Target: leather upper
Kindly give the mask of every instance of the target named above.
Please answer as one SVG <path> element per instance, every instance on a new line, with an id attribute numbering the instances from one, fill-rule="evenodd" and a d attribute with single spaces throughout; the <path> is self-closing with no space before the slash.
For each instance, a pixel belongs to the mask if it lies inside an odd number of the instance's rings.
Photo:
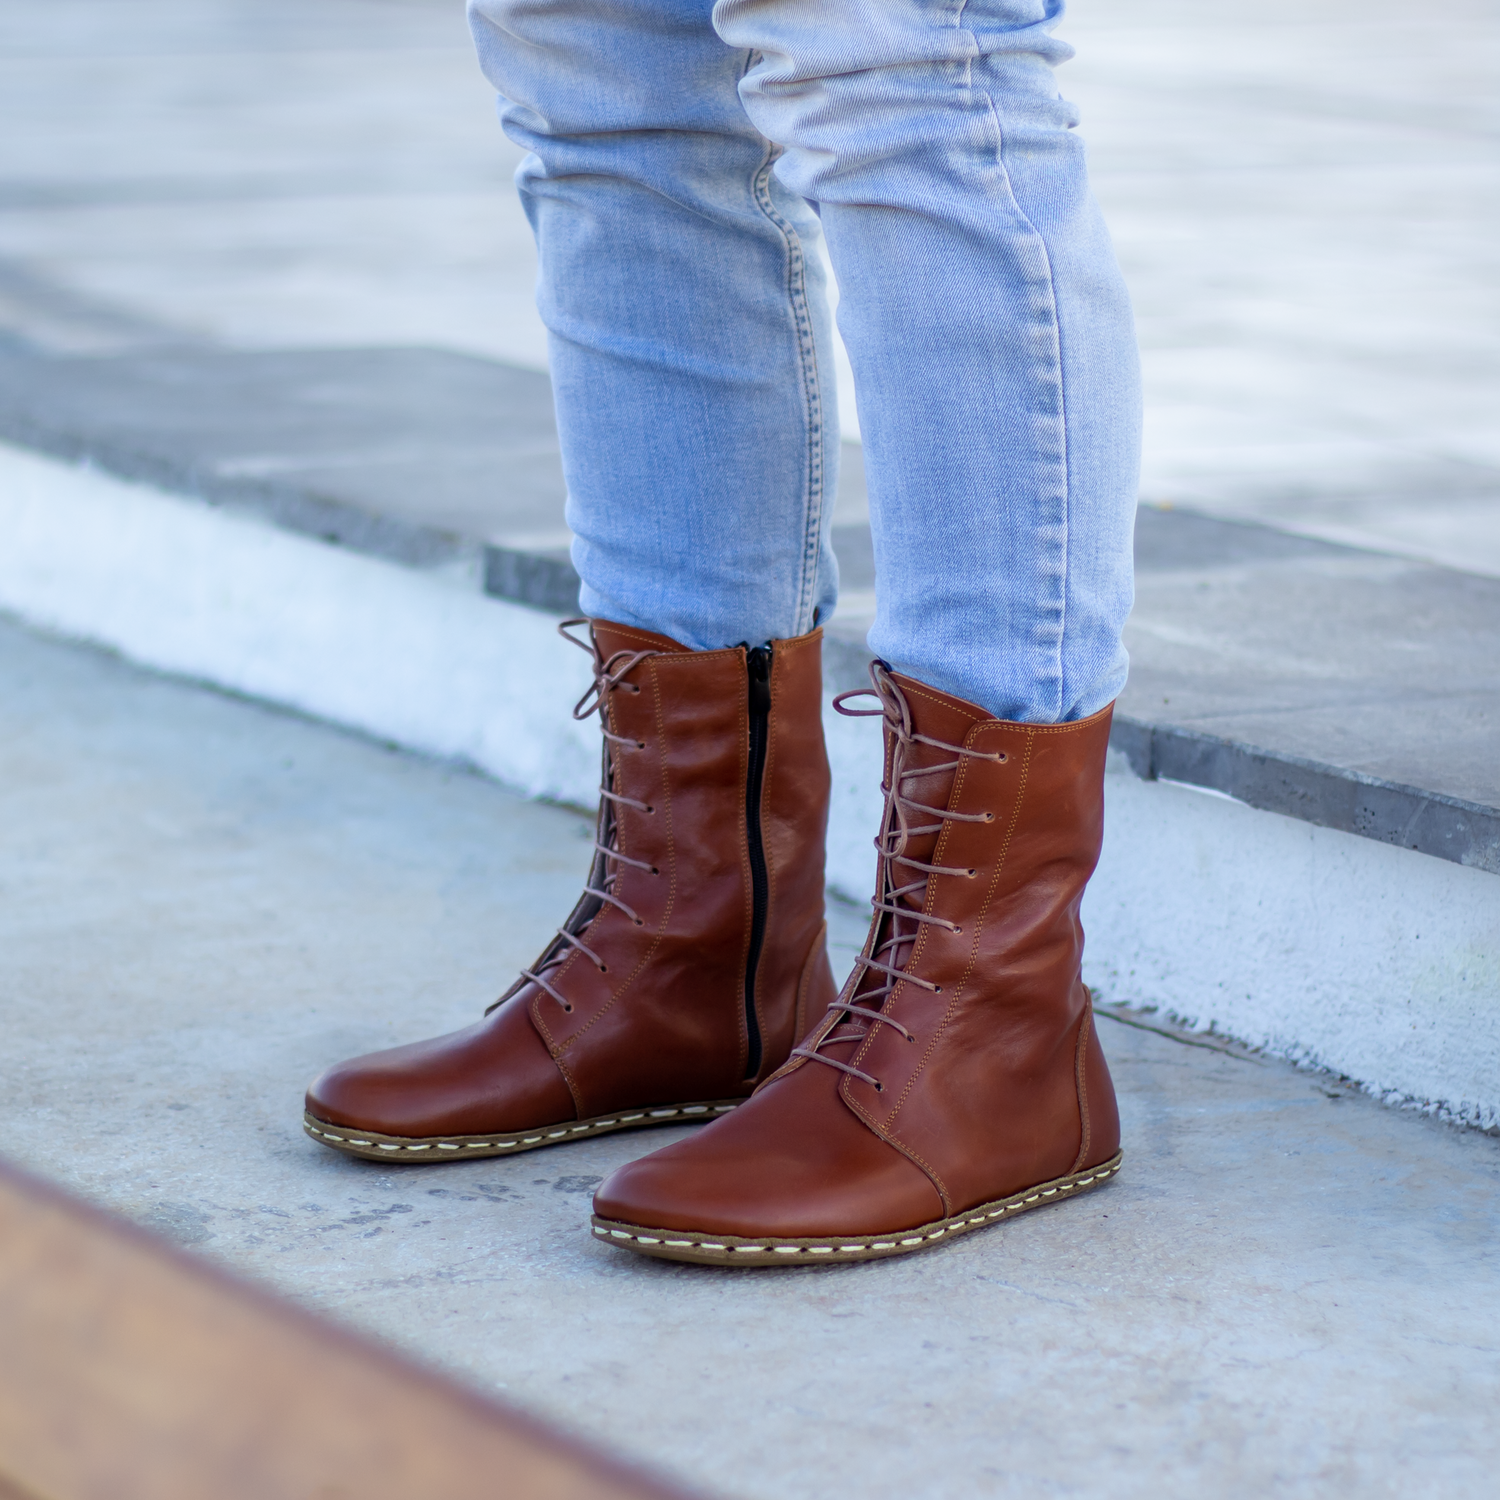
<path id="1" fill-rule="evenodd" d="M 604 691 L 602 709 L 609 734 L 609 792 L 599 821 L 601 844 L 613 838 L 611 902 L 585 895 L 567 924 L 580 946 L 556 940 L 533 968 L 547 984 L 520 979 L 485 1020 L 452 1035 L 359 1058 L 328 1071 L 309 1090 L 308 1111 L 324 1121 L 406 1137 L 521 1129 L 638 1106 L 741 1097 L 785 1060 L 799 1029 L 824 1009 L 834 991 L 824 940 L 823 854 L 830 779 L 821 726 L 821 632 L 772 644 L 769 712 L 760 817 L 768 878 L 767 918 L 754 989 L 762 1062 L 753 1071 L 744 997 L 754 900 L 746 816 L 750 709 L 744 647 L 697 653 L 649 632 L 596 620 L 592 633 L 603 664 L 649 652 Z"/>
<path id="2" fill-rule="evenodd" d="M 910 836 L 902 850 L 911 860 L 956 872 L 929 876 L 921 908 L 933 923 L 878 912 L 864 951 L 872 957 L 889 937 L 900 939 L 882 960 L 902 972 L 878 1010 L 900 1025 L 880 1023 L 864 1013 L 830 1012 L 802 1044 L 865 1075 L 860 1078 L 809 1057 L 793 1057 L 747 1104 L 702 1132 L 617 1171 L 598 1191 L 596 1213 L 623 1222 L 746 1236 L 877 1233 L 920 1225 L 1108 1160 L 1119 1150 L 1119 1129 L 1113 1091 L 1080 974 L 1083 934 L 1077 912 L 1102 841 L 1103 771 L 1111 709 L 1075 724 L 1037 725 L 997 721 L 973 705 L 896 674 L 889 674 L 909 708 L 913 738 L 902 747 L 907 796 L 953 818 L 927 817 L 935 831 Z M 957 757 L 957 768 L 922 775 L 956 757 L 922 738 L 979 753 Z M 849 1002 L 871 983 L 857 968 L 841 999 Z M 887 724 L 887 784 L 898 747 Z"/>

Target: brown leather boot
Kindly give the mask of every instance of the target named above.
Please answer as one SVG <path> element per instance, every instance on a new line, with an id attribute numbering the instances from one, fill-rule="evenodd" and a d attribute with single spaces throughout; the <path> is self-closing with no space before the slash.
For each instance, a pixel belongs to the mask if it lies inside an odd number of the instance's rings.
<path id="1" fill-rule="evenodd" d="M 355 1059 L 328 1070 L 308 1090 L 305 1127 L 314 1138 L 340 1150 L 378 1160 L 427 1162 L 506 1154 L 609 1131 L 724 1115 L 776 1068 L 836 994 L 824 938 L 824 844 L 830 781 L 821 723 L 821 631 L 761 648 L 694 652 L 661 635 L 596 620 L 591 627 L 596 683 L 575 712 L 579 718 L 603 710 L 604 764 L 594 861 L 585 893 L 551 944 L 479 1023 L 449 1035 Z"/>
<path id="2" fill-rule="evenodd" d="M 1077 910 L 1101 845 L 1103 770 L 1112 710 L 1072 724 L 1038 725 L 997 721 L 975 706 L 876 665 L 872 671 L 886 726 L 886 794 L 874 919 L 861 959 L 823 1021 L 747 1105 L 704 1132 L 616 1170 L 595 1195 L 594 1233 L 609 1243 L 656 1257 L 751 1266 L 861 1260 L 913 1251 L 1105 1182 L 1119 1168 L 1119 1128 L 1114 1093 L 1080 972 L 1083 937 Z"/>

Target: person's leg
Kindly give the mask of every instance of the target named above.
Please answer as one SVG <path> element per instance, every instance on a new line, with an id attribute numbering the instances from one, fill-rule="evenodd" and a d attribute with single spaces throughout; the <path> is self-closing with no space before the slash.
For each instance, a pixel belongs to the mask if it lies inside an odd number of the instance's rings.
<path id="1" fill-rule="evenodd" d="M 578 712 L 600 712 L 606 747 L 595 853 L 581 900 L 542 953 L 478 1023 L 453 1034 L 351 1060 L 327 1071 L 309 1088 L 305 1128 L 324 1145 L 375 1159 L 426 1162 L 512 1153 L 615 1130 L 727 1113 L 779 1064 L 835 993 L 825 945 L 823 871 L 830 774 L 822 738 L 819 616 L 831 608 L 836 581 L 826 526 L 837 430 L 818 367 L 827 339 L 817 264 L 806 257 L 816 218 L 770 175 L 775 152 L 747 121 L 735 91 L 747 61 L 714 36 L 707 0 L 474 0 L 470 13 L 485 70 L 500 90 L 506 130 L 532 148 L 518 179 L 540 246 L 540 304 L 551 331 L 552 370 L 596 685 Z"/>
<path id="2" fill-rule="evenodd" d="M 1080 898 L 1100 852 L 1104 763 L 1113 699 L 1124 682 L 1138 419 L 1136 363 L 1128 305 L 1052 75 L 1054 0 L 719 0 L 714 19 L 723 37 L 756 56 L 740 90 L 758 127 L 788 147 L 779 169 L 791 187 L 819 201 L 842 293 L 840 320 L 855 368 L 871 493 L 879 609 L 870 644 L 886 659 L 871 671 L 885 731 L 885 804 L 872 927 L 844 990 L 787 1064 L 731 1116 L 610 1176 L 595 1197 L 595 1233 L 608 1243 L 652 1256 L 735 1265 L 812 1263 L 907 1253 L 1104 1183 L 1119 1169 L 1119 1116 L 1081 972 Z"/>
<path id="3" fill-rule="evenodd" d="M 879 603 L 870 647 L 900 670 L 1015 721 L 1048 722 L 1087 717 L 1117 697 L 1127 673 L 1120 632 L 1129 609 L 1140 417 L 1137 357 L 1128 298 L 1089 186 L 1073 108 L 1058 96 L 1052 68 L 1071 52 L 1050 34 L 1062 0 L 785 0 L 719 0 L 714 21 L 727 43 L 757 56 L 740 89 L 757 128 L 787 148 L 775 172 L 794 191 L 818 202 L 841 292 L 838 320 L 854 366 L 870 493 Z"/>
<path id="4" fill-rule="evenodd" d="M 550 356 L 583 612 L 661 633 L 698 650 L 800 635 L 832 609 L 837 575 L 828 536 L 839 438 L 821 267 L 810 246 L 819 233 L 815 214 L 772 173 L 777 152 L 749 121 L 736 93 L 750 54 L 724 45 L 710 25 L 711 0 L 471 1 L 469 11 L 483 69 L 501 96 L 501 119 L 508 136 L 530 150 L 516 179 L 540 249 L 539 306 L 550 333 Z"/>

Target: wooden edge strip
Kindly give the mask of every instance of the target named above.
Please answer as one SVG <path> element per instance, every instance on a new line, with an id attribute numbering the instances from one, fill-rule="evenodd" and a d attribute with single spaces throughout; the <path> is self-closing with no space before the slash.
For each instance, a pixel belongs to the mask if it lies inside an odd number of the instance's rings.
<path id="1" fill-rule="evenodd" d="M 0 1164 L 0 1495 L 45 1500 L 425 1500 L 689 1500 L 686 1492 L 599 1454 L 525 1415 L 274 1297 L 10 1166 Z"/>

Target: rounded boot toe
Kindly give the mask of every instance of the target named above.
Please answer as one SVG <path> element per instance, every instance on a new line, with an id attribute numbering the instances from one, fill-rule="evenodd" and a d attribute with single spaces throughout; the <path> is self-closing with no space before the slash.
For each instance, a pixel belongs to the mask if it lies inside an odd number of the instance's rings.
<path id="1" fill-rule="evenodd" d="M 593 1202 L 595 1215 L 614 1221 L 670 1229 L 720 1229 L 715 1221 L 722 1216 L 722 1207 L 712 1193 L 715 1171 L 703 1172 L 692 1162 L 658 1160 L 670 1147 L 617 1168 L 596 1191 Z"/>
<path id="2" fill-rule="evenodd" d="M 328 1069 L 313 1082 L 306 1096 L 307 1113 L 324 1123 L 406 1139 L 480 1135 L 495 1131 L 525 1130 L 576 1118 L 574 1102 L 565 1079 L 531 1025 L 524 1003 L 511 1002 L 483 1021 L 454 1033 L 353 1058 Z"/>
<path id="3" fill-rule="evenodd" d="M 346 1060 L 326 1069 L 310 1084 L 305 1097 L 305 1111 L 316 1120 L 348 1128 L 395 1135 L 412 1133 L 413 1118 L 425 1112 L 412 1109 L 410 1073 L 405 1075 L 406 1097 L 391 1087 L 392 1073 L 403 1075 L 399 1063 L 394 1069 L 385 1061 L 393 1055 L 383 1051 Z M 397 1055 L 407 1049 L 400 1048 L 391 1050 Z"/>
<path id="4" fill-rule="evenodd" d="M 848 1112 L 820 1077 L 794 1075 L 687 1138 L 617 1169 L 596 1191 L 593 1210 L 600 1219 L 646 1228 L 746 1237 L 810 1238 L 834 1234 L 879 1233 L 940 1218 L 943 1204 L 927 1175 Z"/>

